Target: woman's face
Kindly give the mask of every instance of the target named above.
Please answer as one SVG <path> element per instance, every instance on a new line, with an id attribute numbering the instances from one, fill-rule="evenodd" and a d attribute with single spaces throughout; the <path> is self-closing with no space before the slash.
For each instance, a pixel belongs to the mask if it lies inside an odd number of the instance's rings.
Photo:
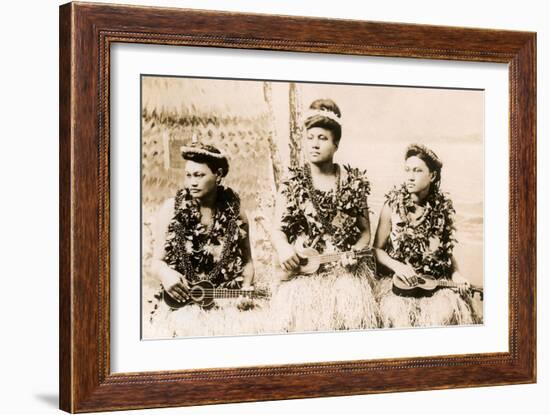
<path id="1" fill-rule="evenodd" d="M 191 160 L 187 160 L 185 166 L 185 186 L 190 192 L 193 198 L 201 199 L 211 194 L 216 189 L 217 185 L 216 180 L 218 176 L 204 163 L 198 163 Z"/>
<path id="2" fill-rule="evenodd" d="M 409 193 L 419 193 L 428 189 L 430 185 L 435 178 L 435 174 L 431 172 L 425 162 L 417 156 L 410 156 L 405 163 L 405 181 L 407 189 Z"/>
<path id="3" fill-rule="evenodd" d="M 320 164 L 332 160 L 338 147 L 335 142 L 334 136 L 332 131 L 321 127 L 312 127 L 306 131 L 306 151 L 308 159 L 311 163 Z"/>

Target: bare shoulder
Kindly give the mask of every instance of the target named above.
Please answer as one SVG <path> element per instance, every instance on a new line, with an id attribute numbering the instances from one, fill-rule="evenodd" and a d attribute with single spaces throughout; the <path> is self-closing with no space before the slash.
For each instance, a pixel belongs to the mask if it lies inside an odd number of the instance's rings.
<path id="1" fill-rule="evenodd" d="M 163 227 L 165 225 L 170 221 L 173 216 L 174 212 L 174 208 L 175 198 L 172 197 L 167 199 L 160 205 L 155 214 L 154 220 L 157 226 Z"/>
<path id="2" fill-rule="evenodd" d="M 388 201 L 385 201 L 382 207 L 380 214 L 380 219 L 382 220 L 391 221 L 391 216 L 392 210 L 390 205 Z"/>
<path id="3" fill-rule="evenodd" d="M 164 256 L 164 244 L 169 224 L 173 216 L 175 198 L 169 198 L 162 203 L 157 210 L 154 216 L 152 232 L 153 242 L 153 257 L 157 259 L 162 260 Z"/>
<path id="4" fill-rule="evenodd" d="M 243 223 L 244 225 L 248 225 L 249 220 L 248 219 L 248 215 L 246 211 L 246 210 L 241 207 L 239 213 L 239 218 Z"/>
<path id="5" fill-rule="evenodd" d="M 175 199 L 174 197 L 166 199 L 163 203 L 162 203 L 157 211 L 159 215 L 163 216 L 163 214 L 172 214 L 174 210 Z"/>

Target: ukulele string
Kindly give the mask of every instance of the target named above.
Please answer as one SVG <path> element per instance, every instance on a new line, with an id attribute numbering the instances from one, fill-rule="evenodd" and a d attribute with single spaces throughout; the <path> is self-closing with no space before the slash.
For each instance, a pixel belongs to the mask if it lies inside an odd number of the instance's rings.
<path id="1" fill-rule="evenodd" d="M 320 260 L 330 262 L 338 260 L 343 255 L 347 254 L 348 252 L 338 252 L 340 253 L 326 254 L 319 255 Z M 361 250 L 359 251 L 348 251 L 350 252 L 349 253 L 353 253 L 357 256 L 361 255 L 367 252 L 369 250 Z"/>

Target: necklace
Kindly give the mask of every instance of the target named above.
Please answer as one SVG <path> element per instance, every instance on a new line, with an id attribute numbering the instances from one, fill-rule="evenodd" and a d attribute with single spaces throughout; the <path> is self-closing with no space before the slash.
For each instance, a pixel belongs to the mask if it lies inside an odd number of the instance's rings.
<path id="1" fill-rule="evenodd" d="M 200 223 L 205 229 L 205 237 L 202 242 L 200 246 L 204 246 L 207 242 L 211 240 L 215 226 L 216 222 L 218 219 L 218 211 L 217 207 L 215 207 L 211 210 L 213 210 L 212 218 L 211 219 L 211 223 L 206 225 Z M 200 207 L 199 209 L 199 214 L 202 218 L 202 214 L 200 214 Z"/>
<path id="2" fill-rule="evenodd" d="M 213 281 L 222 270 L 230 261 L 231 251 L 230 246 L 236 230 L 236 222 L 232 219 L 228 226 L 222 247 L 221 255 L 220 259 L 213 268 L 207 275 L 206 280 Z M 189 253 L 185 251 L 182 256 L 182 261 L 183 269 L 185 272 L 185 278 L 189 281 L 193 281 L 194 270 Z"/>
<path id="3" fill-rule="evenodd" d="M 322 201 L 318 194 L 318 193 L 325 194 L 325 197 L 332 192 L 331 190 L 326 192 L 320 191 L 314 187 L 310 168 L 309 164 L 304 165 L 306 187 L 308 195 L 322 224 L 325 228 L 326 232 L 332 233 L 334 232 L 334 228 L 331 222 L 333 220 L 328 215 L 334 216 L 335 212 L 331 215 L 331 213 L 325 214 L 321 206 Z M 341 174 L 339 166 L 336 163 L 336 191 L 331 196 L 331 207 L 335 207 L 337 198 L 340 193 L 340 178 Z M 336 209 L 331 209 L 329 210 L 333 211 Z"/>
<path id="4" fill-rule="evenodd" d="M 392 242 L 389 253 L 392 258 L 401 261 L 408 261 L 415 270 L 437 278 L 448 277 L 452 274 L 452 254 L 455 243 L 453 217 L 454 211 L 451 200 L 442 193 L 438 191 L 430 193 L 425 200 L 425 210 L 414 222 L 408 213 L 414 205 L 410 194 L 404 186 L 390 192 L 387 197 L 388 202 L 395 207 L 401 222 L 395 230 L 397 236 Z M 433 249 L 431 243 L 436 240 Z"/>
<path id="5" fill-rule="evenodd" d="M 418 208 L 412 200 L 409 192 L 405 189 L 403 189 L 400 194 L 398 208 L 400 217 L 403 222 L 415 226 L 419 225 L 425 221 L 430 212 L 430 206 L 427 200 L 425 205 L 424 210 L 421 215 L 417 218 L 412 221 L 408 213 L 408 210 L 412 210 L 413 212 Z"/>
<path id="6" fill-rule="evenodd" d="M 217 221 L 225 222 L 224 233 L 220 258 L 215 264 L 206 277 L 209 281 L 214 281 L 233 259 L 233 245 L 238 236 L 238 224 L 233 212 L 240 212 L 240 203 L 238 198 L 222 202 L 223 204 L 220 208 L 216 207 L 210 227 L 200 224 L 200 208 L 190 200 L 184 201 L 185 194 L 181 190 L 176 198 L 180 213 L 180 217 L 183 223 L 177 220 L 171 224 L 173 230 L 178 228 L 176 244 L 169 244 L 166 255 L 171 258 L 169 262 L 175 265 L 179 263 L 180 271 L 188 281 L 193 281 L 196 273 L 192 261 L 192 253 L 203 249 L 206 243 L 211 241 L 220 230 L 216 225 Z M 190 253 L 185 245 L 191 238 L 195 238 L 196 248 Z M 203 232 L 196 228 L 197 222 L 205 228 Z"/>

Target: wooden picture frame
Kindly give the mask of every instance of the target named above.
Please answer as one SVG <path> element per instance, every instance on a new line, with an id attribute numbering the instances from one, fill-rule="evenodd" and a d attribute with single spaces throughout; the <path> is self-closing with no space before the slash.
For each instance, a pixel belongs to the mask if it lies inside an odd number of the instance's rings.
<path id="1" fill-rule="evenodd" d="M 527 383 L 536 382 L 536 34 L 524 32 L 311 18 L 97 4 L 70 3 L 60 8 L 60 408 L 69 412 L 84 412 L 344 395 Z M 509 352 L 412 358 L 293 364 L 271 366 L 230 368 L 134 373 L 110 373 L 110 298 L 109 137 L 110 46 L 118 42 L 285 51 L 505 63 L 509 65 L 509 176 L 510 180 L 509 195 Z M 338 31 L 337 39 L 330 35 Z"/>

